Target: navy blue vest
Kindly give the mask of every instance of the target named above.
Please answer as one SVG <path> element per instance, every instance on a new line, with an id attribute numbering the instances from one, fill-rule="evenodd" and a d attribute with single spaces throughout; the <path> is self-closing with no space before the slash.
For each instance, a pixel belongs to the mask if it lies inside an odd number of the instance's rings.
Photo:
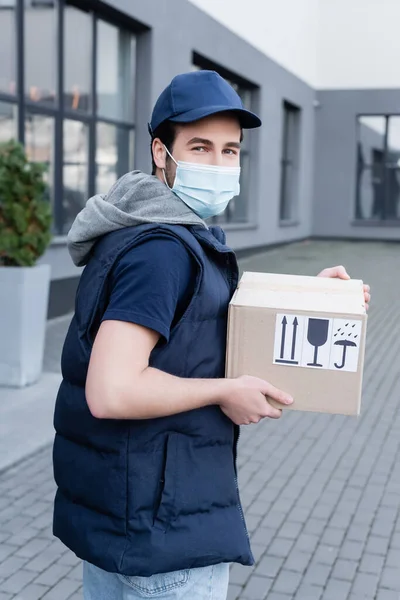
<path id="1" fill-rule="evenodd" d="M 63 380 L 57 398 L 54 421 L 56 432 L 53 455 L 55 480 L 58 488 L 55 501 L 53 532 L 78 556 L 109 572 L 142 576 L 227 562 L 237 562 L 247 565 L 254 564 L 238 492 L 236 476 L 236 449 L 238 430 L 216 405 L 168 417 L 149 420 L 99 420 L 91 415 L 85 399 L 85 383 L 92 345 L 109 297 L 109 275 L 117 260 L 146 236 L 162 232 L 180 239 L 197 263 L 197 286 L 186 312 L 173 329 L 168 344 L 159 344 L 151 354 L 150 365 L 176 376 L 192 378 L 224 378 L 228 303 L 237 285 L 238 273 L 234 254 L 226 245 L 221 228 L 204 229 L 196 227 L 145 225 L 108 234 L 99 241 L 82 275 L 76 298 L 76 310 L 65 341 L 62 357 Z"/>

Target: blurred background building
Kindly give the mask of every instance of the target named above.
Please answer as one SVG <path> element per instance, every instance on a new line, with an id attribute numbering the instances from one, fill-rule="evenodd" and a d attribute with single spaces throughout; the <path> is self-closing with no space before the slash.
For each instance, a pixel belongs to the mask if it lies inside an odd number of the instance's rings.
<path id="1" fill-rule="evenodd" d="M 66 234 L 77 213 L 93 193 L 105 193 L 119 176 L 131 169 L 150 170 L 150 142 L 146 126 L 155 100 L 174 75 L 193 69 L 212 68 L 228 79 L 241 96 L 245 105 L 258 113 L 264 122 L 262 130 L 246 133 L 243 148 L 241 193 L 218 220 L 227 229 L 230 244 L 238 251 L 315 236 L 319 237 L 400 240 L 400 71 L 395 60 L 400 54 L 400 2 L 396 0 L 245 0 L 37 0 L 0 0 L 0 142 L 14 137 L 24 142 L 30 158 L 48 164 L 47 182 L 54 215 L 54 241 L 42 260 L 53 265 L 49 317 L 70 312 L 80 272 L 71 263 L 66 247 Z"/>

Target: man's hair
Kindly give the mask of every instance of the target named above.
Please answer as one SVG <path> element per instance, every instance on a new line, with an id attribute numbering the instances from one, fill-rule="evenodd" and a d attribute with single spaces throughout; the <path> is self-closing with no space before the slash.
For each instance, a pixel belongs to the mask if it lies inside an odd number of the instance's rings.
<path id="1" fill-rule="evenodd" d="M 159 125 L 153 133 L 153 135 L 150 148 L 152 160 L 152 175 L 155 175 L 157 167 L 155 163 L 153 154 L 152 145 L 154 139 L 159 138 L 166 147 L 172 155 L 173 146 L 176 136 L 177 128 L 176 124 L 171 121 L 166 121 Z M 167 154 L 167 160 L 169 158 Z"/>

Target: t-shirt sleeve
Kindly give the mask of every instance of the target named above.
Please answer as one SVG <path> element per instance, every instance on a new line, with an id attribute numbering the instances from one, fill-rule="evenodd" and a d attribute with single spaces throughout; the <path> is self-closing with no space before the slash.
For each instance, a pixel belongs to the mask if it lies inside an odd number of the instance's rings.
<path id="1" fill-rule="evenodd" d="M 154 237 L 149 237 L 126 253 L 116 265 L 111 274 L 111 290 L 109 303 L 101 321 L 110 320 L 118 320 L 134 323 L 156 331 L 167 341 L 173 326 L 185 312 L 194 291 L 196 280 L 196 270 L 194 259 L 180 240 L 166 235 L 161 235 Z"/>

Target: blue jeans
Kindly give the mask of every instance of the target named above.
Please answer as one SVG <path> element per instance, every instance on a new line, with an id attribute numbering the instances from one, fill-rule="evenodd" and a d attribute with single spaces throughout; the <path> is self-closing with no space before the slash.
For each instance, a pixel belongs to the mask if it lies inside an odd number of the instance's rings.
<path id="1" fill-rule="evenodd" d="M 228 588 L 229 574 L 229 565 L 225 564 L 179 571 L 145 577 L 119 575 L 104 571 L 89 563 L 83 562 L 83 580 L 84 600 L 139 600 L 144 599 L 171 600 L 226 600 Z"/>

